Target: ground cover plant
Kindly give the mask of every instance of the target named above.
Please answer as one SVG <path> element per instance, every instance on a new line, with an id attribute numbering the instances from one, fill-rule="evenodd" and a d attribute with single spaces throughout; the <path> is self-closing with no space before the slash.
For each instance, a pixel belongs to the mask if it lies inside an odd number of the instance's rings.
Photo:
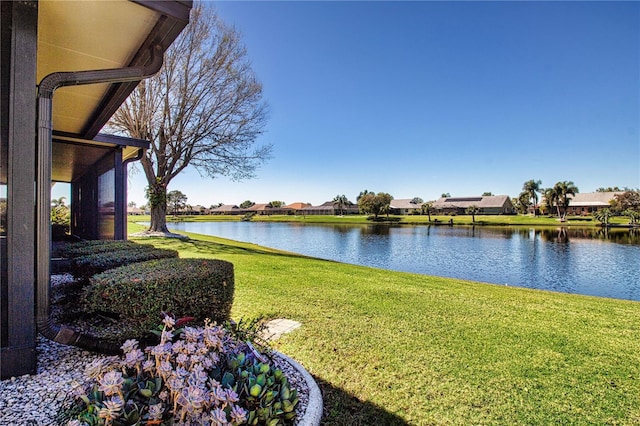
<path id="1" fill-rule="evenodd" d="M 166 239 L 151 240 L 155 246 L 179 250 L 181 256 L 219 258 L 235 263 L 236 291 L 232 317 L 283 317 L 300 321 L 304 326 L 274 342 L 276 348 L 300 362 L 318 381 L 324 394 L 325 425 L 413 424 L 417 425 L 476 424 L 637 424 L 640 420 L 640 303 L 634 302 L 548 292 L 381 270 L 307 258 L 248 244 L 191 234 L 189 242 Z M 141 229 L 130 224 L 130 233 Z"/>

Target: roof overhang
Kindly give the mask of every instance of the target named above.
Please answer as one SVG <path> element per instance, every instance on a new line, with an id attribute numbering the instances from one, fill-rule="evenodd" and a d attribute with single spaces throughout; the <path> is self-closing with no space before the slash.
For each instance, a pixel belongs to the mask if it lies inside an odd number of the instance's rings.
<path id="1" fill-rule="evenodd" d="M 138 158 L 142 150 L 149 147 L 149 141 L 104 134 L 99 134 L 91 141 L 79 138 L 74 135 L 55 132 L 52 139 L 52 182 L 71 182 L 82 176 L 98 161 L 115 150 L 122 150 L 122 161 Z"/>
<path id="2" fill-rule="evenodd" d="M 159 44 L 164 52 L 188 23 L 192 1 L 115 0 L 105 1 L 63 1 L 41 0 L 38 7 L 38 31 L 37 82 L 53 72 L 107 69 L 146 65 L 150 58 L 150 47 Z M 53 104 L 54 155 L 52 177 L 56 181 L 69 181 L 83 173 L 93 160 L 99 159 L 109 149 L 124 147 L 124 158 L 136 156 L 140 148 L 144 148 L 142 141 L 128 141 L 123 138 L 114 138 L 98 135 L 101 129 L 133 90 L 138 82 L 61 87 L 55 94 Z"/>

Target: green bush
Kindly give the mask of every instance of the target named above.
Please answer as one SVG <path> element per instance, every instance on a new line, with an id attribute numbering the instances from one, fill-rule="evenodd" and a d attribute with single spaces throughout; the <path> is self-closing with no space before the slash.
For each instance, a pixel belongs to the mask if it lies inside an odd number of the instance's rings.
<path id="1" fill-rule="evenodd" d="M 52 256 L 54 257 L 73 258 L 81 256 L 113 251 L 127 249 L 139 248 L 144 249 L 154 249 L 152 245 L 139 244 L 131 241 L 123 240 L 90 240 L 66 244 L 58 247 L 53 251 Z"/>
<path id="2" fill-rule="evenodd" d="M 81 256 L 72 259 L 72 273 L 77 278 L 87 278 L 93 275 L 113 268 L 156 259 L 171 258 L 178 258 L 178 251 L 166 249 L 149 248 L 142 246 L 126 249 L 118 250 Z"/>
<path id="3" fill-rule="evenodd" d="M 84 289 L 81 299 L 84 311 L 88 313 L 99 312 L 115 315 L 138 333 L 143 333 L 157 324 L 162 312 L 169 312 L 177 318 L 189 316 L 201 321 L 208 318 L 220 324 L 229 320 L 234 294 L 234 275 L 233 264 L 225 261 L 206 259 L 181 259 L 175 258 L 149 261 L 109 270 L 92 277 L 89 285 Z"/>

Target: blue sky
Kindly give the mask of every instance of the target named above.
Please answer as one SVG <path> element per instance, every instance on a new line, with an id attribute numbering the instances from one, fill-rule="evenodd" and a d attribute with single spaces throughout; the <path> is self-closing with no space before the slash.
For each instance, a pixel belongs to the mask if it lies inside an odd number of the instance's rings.
<path id="1" fill-rule="evenodd" d="M 478 195 L 486 191 L 517 196 L 526 180 L 540 179 L 544 188 L 562 180 L 572 180 L 584 193 L 602 186 L 640 187 L 640 2 L 367 2 L 213 2 L 223 20 L 241 31 L 253 68 L 264 87 L 264 97 L 271 109 L 266 131 L 256 143 L 272 143 L 274 157 L 258 170 L 258 178 L 241 182 L 203 178 L 193 169 L 175 179 L 169 186 L 186 194 L 190 205 L 238 204 L 247 199 L 260 203 L 275 200 L 319 204 L 343 193 L 353 202 L 361 190 L 388 192 L 396 198 L 436 199 L 445 191 L 455 196 Z M 130 177 L 129 200 L 145 204 L 143 173 Z"/>

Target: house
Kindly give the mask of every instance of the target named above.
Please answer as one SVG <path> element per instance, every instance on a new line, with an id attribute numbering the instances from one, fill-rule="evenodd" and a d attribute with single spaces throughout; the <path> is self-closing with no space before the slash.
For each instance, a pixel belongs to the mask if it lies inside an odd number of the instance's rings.
<path id="1" fill-rule="evenodd" d="M 312 205 L 308 203 L 298 202 L 294 202 L 284 207 L 286 207 L 292 210 L 295 215 L 299 210 L 300 210 L 306 207 L 310 207 Z"/>
<path id="2" fill-rule="evenodd" d="M 357 204 L 349 204 L 342 207 L 342 211 L 339 209 L 337 204 L 332 201 L 328 201 L 318 206 L 310 206 L 303 208 L 298 211 L 298 214 L 307 215 L 328 215 L 351 214 L 359 214 L 359 209 Z"/>
<path id="3" fill-rule="evenodd" d="M 467 207 L 476 206 L 479 210 L 479 214 L 493 215 L 504 214 L 515 214 L 515 209 L 509 196 L 505 195 L 498 195 L 496 196 L 458 197 L 440 197 L 433 205 L 433 209 L 439 214 L 465 214 Z"/>
<path id="4" fill-rule="evenodd" d="M 421 203 L 415 203 L 411 202 L 415 199 L 395 199 L 391 201 L 390 208 L 390 213 L 393 214 L 403 215 L 418 214 L 422 213 L 422 207 Z"/>
<path id="5" fill-rule="evenodd" d="M 590 214 L 600 209 L 611 207 L 611 202 L 615 196 L 625 192 L 602 192 L 582 193 L 578 193 L 573 196 L 569 194 L 569 205 L 567 211 L 567 215 L 585 215 Z"/>
<path id="6" fill-rule="evenodd" d="M 231 215 L 244 214 L 244 209 L 240 209 L 237 205 L 224 205 L 224 204 L 211 210 L 210 213 L 216 215 Z"/>
<path id="7" fill-rule="evenodd" d="M 127 210 L 127 214 L 130 215 L 143 215 L 144 213 L 145 212 L 141 209 L 137 207 L 128 207 Z"/>
<path id="8" fill-rule="evenodd" d="M 191 214 L 200 215 L 204 215 L 209 214 L 209 209 L 202 205 L 198 205 L 200 204 L 192 206 L 189 213 Z"/>
<path id="9" fill-rule="evenodd" d="M 71 343 L 65 330 L 49 320 L 50 205 L 52 182 L 66 182 L 71 184 L 71 232 L 80 237 L 92 239 L 126 239 L 126 164 L 140 158 L 149 142 L 99 133 L 101 129 L 139 82 L 160 70 L 164 52 L 188 23 L 192 1 L 115 0 L 106 2 L 22 1 L 1 1 L 0 41 L 1 47 L 0 84 L 0 193 L 6 200 L 0 214 L 0 375 L 1 379 L 36 372 L 36 327 L 41 334 L 60 343 Z"/>
<path id="10" fill-rule="evenodd" d="M 286 215 L 290 213 L 291 209 L 287 207 L 273 207 L 268 203 L 266 204 L 255 204 L 249 208 L 245 209 L 245 213 L 251 213 L 263 215 Z"/>

